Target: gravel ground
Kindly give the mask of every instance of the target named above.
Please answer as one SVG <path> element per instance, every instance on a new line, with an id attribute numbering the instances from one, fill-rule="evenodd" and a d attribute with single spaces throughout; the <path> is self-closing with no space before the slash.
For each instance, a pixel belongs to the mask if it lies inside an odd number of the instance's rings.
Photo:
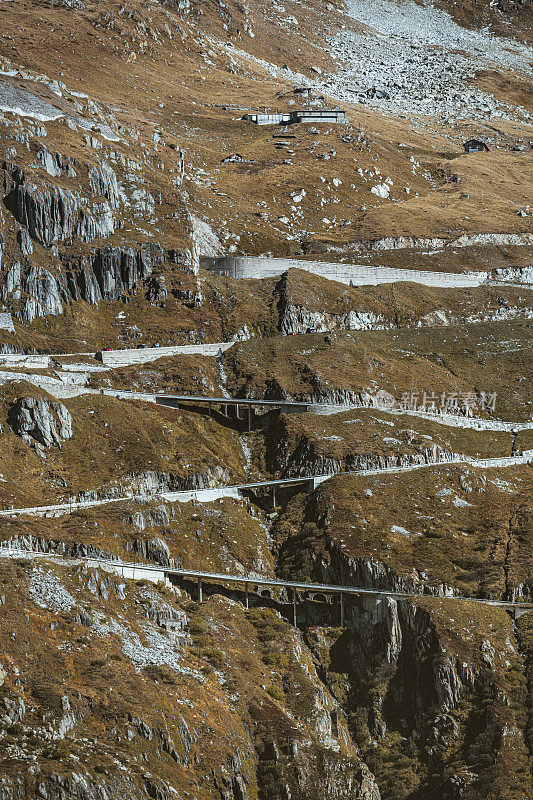
<path id="1" fill-rule="evenodd" d="M 525 110 L 500 103 L 490 95 L 467 86 L 477 68 L 505 67 L 527 75 L 532 75 L 533 49 L 512 40 L 502 40 L 483 32 L 467 30 L 456 24 L 447 13 L 427 5 L 423 7 L 410 0 L 347 0 L 347 15 L 373 30 L 373 35 L 356 33 L 347 29 L 341 33 L 331 51 L 346 65 L 340 74 L 329 77 L 328 91 L 341 99 L 354 101 L 397 114 L 430 115 L 451 120 L 465 118 L 482 121 L 494 117 L 528 120 L 532 118 Z"/>
<path id="2" fill-rule="evenodd" d="M 57 612 L 68 611 L 76 605 L 76 601 L 69 592 L 65 589 L 57 578 L 52 573 L 48 573 L 38 567 L 34 567 L 31 576 L 31 580 L 29 592 L 35 603 L 41 607 Z"/>

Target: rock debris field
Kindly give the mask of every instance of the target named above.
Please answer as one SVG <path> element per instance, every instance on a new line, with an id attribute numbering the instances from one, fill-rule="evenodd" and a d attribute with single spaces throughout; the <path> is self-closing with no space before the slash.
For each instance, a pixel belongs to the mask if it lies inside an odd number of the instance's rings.
<path id="1" fill-rule="evenodd" d="M 470 85 L 476 70 L 496 65 L 531 76 L 532 49 L 516 42 L 512 45 L 487 33 L 468 30 L 457 25 L 446 12 L 427 6 L 420 6 L 411 0 L 396 4 L 379 0 L 349 0 L 347 6 L 349 17 L 377 32 L 373 37 L 355 32 L 351 27 L 343 30 L 331 50 L 345 65 L 345 69 L 330 77 L 326 89 L 340 100 L 355 101 L 396 114 L 434 116 L 445 119 L 485 120 L 490 117 L 530 119 L 531 115 L 524 109 L 503 104 L 487 93 L 477 90 Z"/>

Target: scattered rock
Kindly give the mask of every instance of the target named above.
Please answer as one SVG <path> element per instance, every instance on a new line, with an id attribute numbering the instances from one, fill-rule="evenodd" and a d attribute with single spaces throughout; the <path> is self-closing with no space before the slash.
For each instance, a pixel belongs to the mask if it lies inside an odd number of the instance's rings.
<path id="1" fill-rule="evenodd" d="M 387 200 L 390 194 L 390 187 L 386 182 L 371 187 L 371 192 L 377 196 Z"/>
<path id="2" fill-rule="evenodd" d="M 241 155 L 237 153 L 234 153 L 229 156 L 225 157 L 221 162 L 222 164 L 235 163 L 248 163 L 250 162 Z"/>

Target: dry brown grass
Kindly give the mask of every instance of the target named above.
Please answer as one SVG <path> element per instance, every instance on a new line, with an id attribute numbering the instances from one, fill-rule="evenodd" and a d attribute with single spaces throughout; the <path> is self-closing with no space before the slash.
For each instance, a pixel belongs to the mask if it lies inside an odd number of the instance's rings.
<path id="1" fill-rule="evenodd" d="M 350 564 L 358 581 L 364 580 L 364 563 L 375 564 L 379 584 L 385 587 L 397 576 L 415 586 L 426 583 L 434 587 L 444 584 L 467 596 L 502 597 L 522 585 L 526 597 L 532 592 L 531 566 L 531 467 L 515 467 L 504 470 L 484 470 L 461 466 L 441 466 L 384 476 L 341 476 L 331 479 L 319 487 L 316 499 L 308 501 L 305 509 L 301 500 L 280 519 L 279 535 L 285 543 L 279 557 L 283 574 L 304 574 L 311 579 L 322 577 L 320 570 L 327 570 L 327 577 L 336 576 L 341 568 L 346 581 Z M 320 528 L 302 525 L 302 520 L 317 522 Z"/>
<path id="2" fill-rule="evenodd" d="M 4 505 L 25 506 L 57 501 L 87 491 L 126 491 L 136 475 L 151 473 L 169 476 L 171 482 L 177 484 L 190 476 L 216 469 L 227 470 L 235 483 L 244 478 L 242 455 L 237 433 L 218 425 L 212 420 L 190 412 L 173 410 L 138 401 L 126 402 L 99 395 L 82 396 L 65 401 L 73 417 L 73 438 L 63 443 L 61 451 L 56 447 L 48 449 L 44 460 L 9 429 L 7 417 L 15 397 L 47 395 L 31 385 L 18 382 L 5 387 L 3 397 L 2 434 L 4 460 L 3 465 L 5 481 L 0 484 L 1 498 Z"/>
<path id="3" fill-rule="evenodd" d="M 531 416 L 528 376 L 530 372 L 531 326 L 527 320 L 456 327 L 419 329 L 412 331 L 373 331 L 337 332 L 329 343 L 324 335 L 312 334 L 237 344 L 224 355 L 232 393 L 258 397 L 279 397 L 282 391 L 296 399 L 311 398 L 335 390 L 365 391 L 372 394 L 383 388 L 400 400 L 404 391 L 432 392 L 439 396 L 443 392 L 497 392 L 496 417 L 512 421 L 529 420 Z"/>

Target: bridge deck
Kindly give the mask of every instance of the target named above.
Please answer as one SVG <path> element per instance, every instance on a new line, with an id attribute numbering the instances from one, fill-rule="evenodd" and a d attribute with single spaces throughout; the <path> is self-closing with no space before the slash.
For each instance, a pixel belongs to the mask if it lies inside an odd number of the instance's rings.
<path id="1" fill-rule="evenodd" d="M 507 608 L 520 608 L 533 610 L 533 603 L 505 601 L 454 595 L 435 595 L 427 593 L 403 592 L 399 591 L 356 587 L 348 585 L 322 584 L 291 581 L 262 577 L 230 575 L 222 573 L 195 571 L 196 570 L 173 569 L 163 568 L 166 575 L 176 575 L 181 577 L 232 583 L 258 585 L 305 591 L 322 592 L 360 596 L 364 595 L 374 597 L 401 599 L 435 597 L 439 599 L 474 602 Z"/>
<path id="2" fill-rule="evenodd" d="M 172 400 L 178 402 L 190 402 L 208 404 L 215 404 L 237 406 L 237 405 L 250 406 L 289 407 L 306 408 L 310 406 L 323 406 L 329 408 L 333 407 L 344 408 L 344 405 L 338 404 L 315 403 L 310 401 L 269 400 L 257 398 L 236 398 L 214 397 L 187 395 L 181 395 L 155 394 L 156 403 L 164 404 L 164 400 Z"/>
<path id="3" fill-rule="evenodd" d="M 107 559 L 89 556 L 77 556 L 73 557 L 22 550 L 18 548 L 5 547 L 4 543 L 0 543 L 0 555 L 38 557 L 55 561 L 74 562 L 84 561 L 109 567 L 115 571 L 127 570 L 142 574 L 143 572 L 160 573 L 162 577 L 174 576 L 195 581 L 210 581 L 226 584 L 238 584 L 246 586 L 265 586 L 304 592 L 324 592 L 330 594 L 361 596 L 373 598 L 392 598 L 397 600 L 431 598 L 449 601 L 460 601 L 493 606 L 509 610 L 533 611 L 533 602 L 520 601 L 516 602 L 496 599 L 478 598 L 456 595 L 442 595 L 360 587 L 349 585 L 328 584 L 283 580 L 273 577 L 250 575 L 239 575 L 178 568 L 171 568 L 156 564 L 126 562 L 116 559 Z"/>

